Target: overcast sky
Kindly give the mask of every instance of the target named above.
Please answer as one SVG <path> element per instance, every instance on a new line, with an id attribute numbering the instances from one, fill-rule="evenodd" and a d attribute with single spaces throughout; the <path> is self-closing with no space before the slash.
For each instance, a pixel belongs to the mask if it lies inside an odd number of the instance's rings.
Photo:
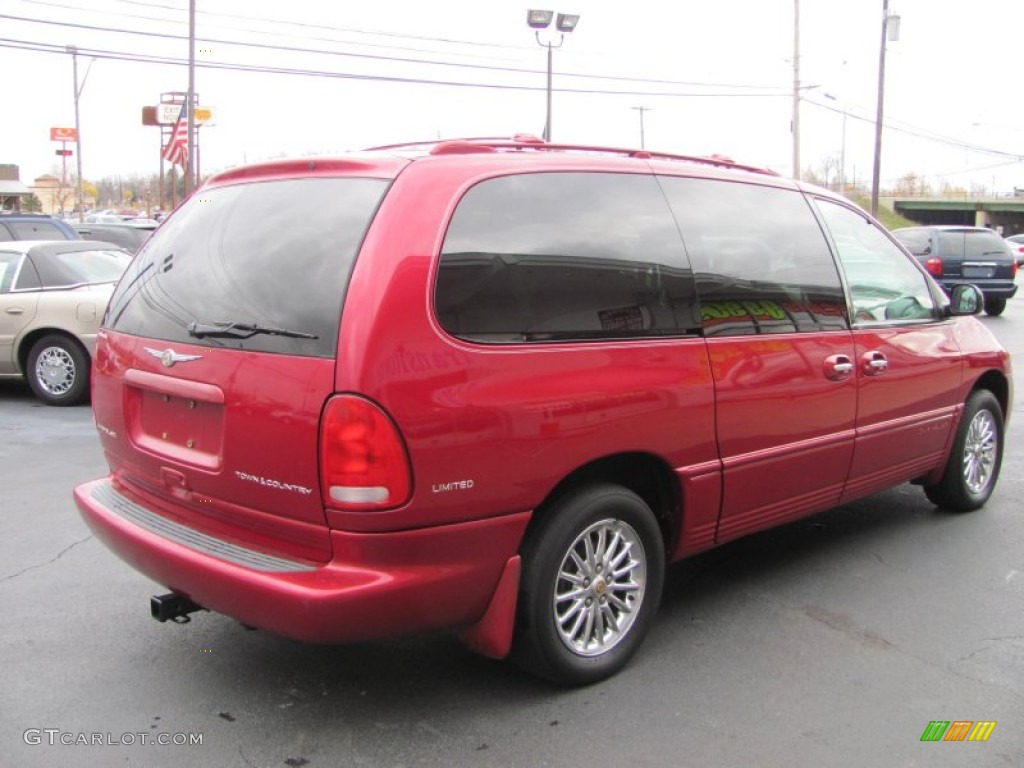
<path id="1" fill-rule="evenodd" d="M 443 137 L 541 134 L 544 122 L 546 53 L 525 23 L 528 5 L 516 0 L 372 0 L 368 2 L 196 0 L 196 89 L 201 105 L 214 108 L 216 123 L 199 131 L 203 173 L 274 157 L 334 153 L 387 143 Z M 642 115 L 646 148 L 682 154 L 724 154 L 738 161 L 792 174 L 793 0 L 716 0 L 712 2 L 649 0 L 560 0 L 535 6 L 582 16 L 578 27 L 554 52 L 553 141 L 595 145 L 639 147 Z M 88 73 L 79 101 L 85 179 L 159 172 L 159 129 L 142 126 L 141 109 L 188 87 L 188 0 L 4 0 L 0 7 L 0 162 L 20 165 L 22 182 L 61 169 L 48 129 L 74 125 L 74 86 L 68 45 L 78 46 L 79 80 Z M 901 17 L 899 41 L 888 43 L 882 185 L 914 172 L 938 190 L 944 183 L 1006 194 L 1024 183 L 1024 100 L 1021 96 L 1024 3 L 1019 0 L 890 0 L 890 9 Z M 870 184 L 883 0 L 800 0 L 801 166 L 818 172 L 837 163 L 845 148 L 846 178 Z"/>

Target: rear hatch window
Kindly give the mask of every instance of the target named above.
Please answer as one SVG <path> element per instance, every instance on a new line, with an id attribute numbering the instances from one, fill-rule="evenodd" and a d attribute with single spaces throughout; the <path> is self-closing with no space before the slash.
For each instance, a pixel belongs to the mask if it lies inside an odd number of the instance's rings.
<path id="1" fill-rule="evenodd" d="M 389 180 L 361 178 L 305 178 L 248 183 L 200 190 L 153 235 L 120 282 L 108 308 L 107 328 L 131 335 L 176 342 L 209 344 L 226 348 L 317 357 L 335 356 L 341 308 L 355 256 Z"/>
<path id="2" fill-rule="evenodd" d="M 1004 240 L 994 232 L 987 230 L 965 229 L 940 231 L 938 235 L 938 252 L 943 261 L 945 276 L 960 276 L 965 279 L 980 279 L 995 278 L 1012 279 L 1014 275 L 1014 260 Z"/>

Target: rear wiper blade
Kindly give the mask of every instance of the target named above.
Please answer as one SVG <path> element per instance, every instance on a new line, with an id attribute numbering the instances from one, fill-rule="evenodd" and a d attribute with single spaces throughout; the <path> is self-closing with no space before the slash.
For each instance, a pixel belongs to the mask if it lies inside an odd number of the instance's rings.
<path id="1" fill-rule="evenodd" d="M 252 323 L 225 321 L 215 321 L 209 324 L 192 321 L 187 326 L 188 334 L 196 338 L 231 338 L 246 339 L 256 335 L 274 335 L 292 338 L 315 339 L 319 338 L 317 335 L 288 329 L 270 327 Z"/>

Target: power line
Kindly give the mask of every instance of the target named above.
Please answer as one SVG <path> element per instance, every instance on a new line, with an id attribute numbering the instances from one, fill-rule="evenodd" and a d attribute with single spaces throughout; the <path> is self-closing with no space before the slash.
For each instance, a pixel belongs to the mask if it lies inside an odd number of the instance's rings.
<path id="1" fill-rule="evenodd" d="M 932 132 L 927 129 L 913 126 L 901 127 L 899 121 L 883 121 L 883 126 L 888 130 L 909 135 L 929 141 L 952 147 L 1001 157 L 1012 158 L 1016 161 L 1024 160 L 1024 155 L 986 147 Z M 837 114 L 843 114 L 852 119 L 867 123 L 874 124 L 874 118 L 866 117 L 826 104 L 809 99 L 804 99 L 806 103 Z"/>
<path id="2" fill-rule="evenodd" d="M 409 64 L 476 69 L 486 71 L 536 75 L 540 71 L 532 68 L 511 67 L 381 55 L 279 45 L 267 43 L 256 43 L 216 38 L 202 37 L 198 41 L 254 49 L 329 56 L 334 56 Z M 714 83 L 657 79 L 583 73 L 562 72 L 559 76 L 589 80 L 641 83 L 664 85 L 727 88 L 764 91 L 768 95 L 777 95 L 775 87 L 746 84 Z M 186 36 L 171 33 L 135 30 L 62 21 L 56 21 L 1 14 L 0 18 L 43 25 L 133 36 L 139 36 L 178 41 L 187 40 Z M 635 92 L 620 92 L 630 96 Z M 662 95 L 639 93 L 635 95 Z"/>
<path id="3" fill-rule="evenodd" d="M 545 90 L 539 86 L 434 79 L 332 71 L 311 69 L 211 61 L 205 60 L 194 63 L 197 68 L 248 72 L 266 74 L 297 75 L 315 77 L 364 80 L 399 83 L 499 90 L 530 91 Z M 642 91 L 618 89 L 593 89 L 560 87 L 555 89 L 559 92 L 589 95 L 614 95 L 711 98 L 734 98 L 779 97 L 783 93 L 773 94 L 768 93 L 746 94 L 669 91 Z M 137 54 L 78 46 L 79 53 L 97 58 L 160 65 L 185 66 L 188 60 L 174 57 Z M 67 55 L 64 46 L 0 38 L 0 47 L 28 50 L 44 53 Z"/>
<path id="4" fill-rule="evenodd" d="M 755 93 L 726 93 L 661 90 L 633 90 L 621 88 L 597 88 L 557 87 L 557 92 L 590 95 L 709 98 L 788 97 L 788 93 L 765 86 L 669 80 L 567 72 L 561 76 L 583 80 L 706 88 L 714 87 L 744 89 Z M 492 90 L 539 91 L 539 86 L 437 79 L 248 64 L 226 61 L 196 61 L 198 68 L 278 75 L 347 79 Z M 241 48 L 350 58 L 380 62 L 460 68 L 502 73 L 536 75 L 539 71 L 532 69 L 319 49 L 216 38 L 198 38 L 204 42 Z M 180 41 L 187 39 L 185 35 L 42 19 L 0 13 L 0 18 L 42 25 L 122 35 Z M 883 125 L 886 129 L 947 146 L 1013 159 L 1009 164 L 1024 159 L 1018 154 L 985 147 L 909 125 L 902 127 L 889 119 Z M 448 43 L 487 46 L 491 44 L 335 27 L 297 22 L 276 22 L 238 15 L 207 12 L 203 15 L 297 26 L 312 29 L 324 29 Z M 175 57 L 79 47 L 81 53 L 97 58 L 178 67 L 187 64 L 186 60 Z M 0 47 L 66 55 L 66 47 L 62 45 L 0 38 Z M 804 97 L 804 101 L 819 108 L 867 123 L 874 123 L 873 119 Z M 77 6 L 39 0 L 22 0 L 31 4 L 80 11 L 95 11 Z M 179 8 L 134 0 L 119 0 L 126 4 L 179 12 Z M 115 14 L 121 16 L 156 22 L 177 24 L 181 22 L 132 14 Z"/>
<path id="5" fill-rule="evenodd" d="M 529 49 L 523 46 L 509 46 L 493 43 L 484 43 L 370 30 L 304 23 L 287 20 L 276 20 L 198 10 L 198 14 L 204 16 L 221 17 L 268 24 L 278 27 L 284 26 L 360 34 L 381 37 L 491 48 L 505 48 L 524 51 Z M 162 23 L 181 25 L 185 23 L 179 19 L 156 17 L 130 13 L 109 13 L 96 8 L 90 8 L 40 0 L 21 0 L 23 3 L 85 13 Z M 436 52 L 428 49 L 347 40 L 325 37 L 314 39 L 335 43 L 344 43 L 366 47 L 385 48 L 423 52 Z M 240 27 L 228 27 L 231 31 L 250 32 L 275 37 L 293 37 L 298 36 L 285 33 Z M 117 0 L 124 3 L 169 11 L 180 14 L 182 9 L 172 6 L 153 3 L 133 2 L 129 0 Z M 450 52 L 446 55 L 461 56 L 477 55 Z"/>

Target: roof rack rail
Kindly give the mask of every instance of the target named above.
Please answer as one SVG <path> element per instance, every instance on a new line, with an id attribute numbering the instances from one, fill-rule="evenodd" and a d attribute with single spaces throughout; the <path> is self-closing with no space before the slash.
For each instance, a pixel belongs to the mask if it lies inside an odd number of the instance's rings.
<path id="1" fill-rule="evenodd" d="M 486 144 L 488 142 L 506 142 L 510 140 L 507 136 L 500 137 L 470 137 L 447 139 L 433 139 L 422 141 L 405 142 L 371 147 L 362 150 L 367 152 L 380 151 L 385 151 L 399 149 L 411 149 L 420 148 L 429 149 L 441 144 L 457 142 L 476 143 Z"/>
<path id="2" fill-rule="evenodd" d="M 643 149 L 620 148 L 604 146 L 547 142 L 531 134 L 516 134 L 512 137 L 472 137 L 413 142 L 373 147 L 366 151 L 383 151 L 401 149 L 421 149 L 432 155 L 465 154 L 503 151 L 574 152 L 599 153 L 639 159 L 652 159 L 689 162 L 774 176 L 779 176 L 778 172 L 768 169 L 739 163 L 723 155 L 697 156 L 660 152 Z"/>

